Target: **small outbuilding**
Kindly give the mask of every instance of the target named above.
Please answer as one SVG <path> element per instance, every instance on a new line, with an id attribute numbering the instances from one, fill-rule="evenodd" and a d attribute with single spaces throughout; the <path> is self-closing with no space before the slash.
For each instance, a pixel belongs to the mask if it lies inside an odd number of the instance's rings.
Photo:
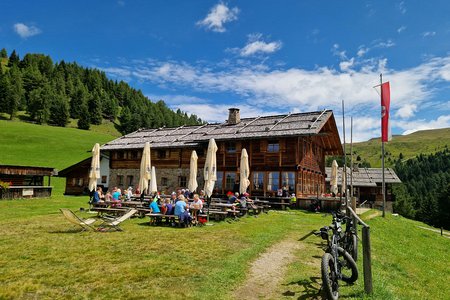
<path id="1" fill-rule="evenodd" d="M 382 207 L 383 200 L 382 197 L 382 178 L 383 174 L 381 168 L 354 168 L 353 172 L 351 172 L 350 168 L 347 168 L 347 183 L 348 187 L 352 183 L 354 190 L 354 196 L 356 197 L 360 204 L 365 203 L 373 207 Z M 395 172 L 392 168 L 385 168 L 384 172 L 385 178 L 386 202 L 387 210 L 392 211 L 392 184 L 402 183 L 401 181 Z M 327 176 L 326 178 L 327 190 L 330 191 L 331 168 L 327 166 L 326 170 Z M 338 168 L 338 189 L 341 191 L 343 167 Z"/>
<path id="2" fill-rule="evenodd" d="M 58 172 L 58 177 L 66 177 L 65 195 L 78 195 L 89 194 L 88 183 L 89 185 L 89 172 L 91 164 L 92 156 L 85 159 Z M 101 176 L 96 185 L 101 187 L 105 193 L 108 189 L 109 183 L 109 158 L 106 154 L 102 153 L 100 159 L 100 170 Z"/>
<path id="3" fill-rule="evenodd" d="M 57 175 L 57 171 L 53 168 L 47 167 L 14 166 L 14 165 L 0 165 L 0 199 L 32 198 L 45 197 L 50 197 L 52 192 L 51 177 Z M 47 177 L 47 186 L 45 183 L 45 177 Z"/>

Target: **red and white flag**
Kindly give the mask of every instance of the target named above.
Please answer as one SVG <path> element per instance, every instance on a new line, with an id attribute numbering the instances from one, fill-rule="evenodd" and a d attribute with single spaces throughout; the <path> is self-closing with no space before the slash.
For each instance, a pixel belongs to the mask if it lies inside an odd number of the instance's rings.
<path id="1" fill-rule="evenodd" d="M 391 133 L 389 120 L 390 100 L 390 86 L 389 82 L 384 82 L 386 83 L 381 84 L 381 138 L 382 142 L 386 142 L 391 140 Z"/>

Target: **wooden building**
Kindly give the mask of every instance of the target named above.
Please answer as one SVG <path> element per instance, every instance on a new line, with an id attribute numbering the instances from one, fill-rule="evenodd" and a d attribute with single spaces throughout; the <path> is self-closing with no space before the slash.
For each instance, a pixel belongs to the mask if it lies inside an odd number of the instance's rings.
<path id="1" fill-rule="evenodd" d="M 139 171 L 142 152 L 145 142 L 150 142 L 152 165 L 156 167 L 157 182 L 159 190 L 166 193 L 187 186 L 189 175 L 190 158 L 192 150 L 196 150 L 198 157 L 198 177 L 199 189 L 203 189 L 203 168 L 209 139 L 214 138 L 218 146 L 217 157 L 217 181 L 215 187 L 215 193 L 223 195 L 234 187 L 239 177 L 239 168 L 241 151 L 244 147 L 248 151 L 251 174 L 249 192 L 255 196 L 275 196 L 280 189 L 284 188 L 300 197 L 325 192 L 325 155 L 341 155 L 343 152 L 333 113 L 329 110 L 315 112 L 245 118 L 241 119 L 239 109 L 231 108 L 229 112 L 228 120 L 219 124 L 207 124 L 195 126 L 183 126 L 175 128 L 142 129 L 107 143 L 101 147 L 101 151 L 110 153 L 110 185 L 125 188 L 129 186 L 136 186 L 139 180 Z"/>
<path id="2" fill-rule="evenodd" d="M 347 168 L 347 185 L 353 184 L 354 191 L 354 195 L 359 203 L 363 203 L 364 202 L 373 207 L 382 207 L 383 202 L 382 193 L 382 168 L 354 168 L 353 172 L 350 172 L 350 168 Z M 402 182 L 392 168 L 385 168 L 386 209 L 392 212 L 392 184 L 397 184 Z M 331 168 L 327 167 L 326 170 L 327 176 L 326 180 L 327 184 L 327 191 L 330 191 Z M 343 167 L 338 168 L 338 189 L 341 191 Z"/>
<path id="3" fill-rule="evenodd" d="M 30 198 L 41 197 L 50 197 L 52 189 L 50 185 L 51 181 L 51 176 L 58 174 L 54 168 L 42 167 L 17 166 L 7 165 L 0 165 L 0 181 L 9 183 L 9 187 L 6 189 L 0 189 L 0 199 Z M 47 185 L 45 185 L 45 177 L 48 176 Z"/>
<path id="4" fill-rule="evenodd" d="M 89 194 L 89 190 L 88 186 L 89 182 L 89 172 L 91 164 L 92 157 L 89 157 L 84 160 L 66 168 L 58 172 L 58 177 L 66 177 L 65 195 L 85 195 Z M 101 177 L 97 182 L 97 186 L 101 186 L 104 192 L 108 191 L 109 183 L 109 157 L 103 153 L 100 158 L 100 173 Z"/>

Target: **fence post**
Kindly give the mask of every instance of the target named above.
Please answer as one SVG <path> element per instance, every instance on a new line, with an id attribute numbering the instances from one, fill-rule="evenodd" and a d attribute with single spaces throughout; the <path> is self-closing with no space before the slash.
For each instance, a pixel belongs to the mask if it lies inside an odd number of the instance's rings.
<path id="1" fill-rule="evenodd" d="M 372 282 L 371 259 L 370 233 L 370 227 L 368 226 L 363 226 L 362 231 L 363 256 L 363 261 L 364 283 L 364 288 L 366 293 L 368 294 L 372 294 L 373 290 Z"/>

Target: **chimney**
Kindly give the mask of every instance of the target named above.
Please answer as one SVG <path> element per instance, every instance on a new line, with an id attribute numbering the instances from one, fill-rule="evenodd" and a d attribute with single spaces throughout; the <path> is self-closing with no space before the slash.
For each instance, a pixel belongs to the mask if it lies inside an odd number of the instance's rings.
<path id="1" fill-rule="evenodd" d="M 235 125 L 239 123 L 240 123 L 240 110 L 237 108 L 229 108 L 229 112 L 228 123 L 230 125 Z"/>

